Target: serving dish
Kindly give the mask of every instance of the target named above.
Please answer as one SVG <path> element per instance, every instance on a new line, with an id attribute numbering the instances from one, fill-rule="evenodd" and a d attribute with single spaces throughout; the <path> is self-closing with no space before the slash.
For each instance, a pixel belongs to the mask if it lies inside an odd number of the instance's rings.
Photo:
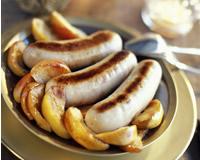
<path id="1" fill-rule="evenodd" d="M 31 132 L 37 136 L 45 141 L 58 147 L 66 150 L 78 153 L 93 155 L 100 156 L 113 156 L 125 154 L 126 153 L 114 147 L 107 151 L 101 152 L 92 152 L 82 148 L 77 144 L 70 140 L 64 140 L 58 137 L 54 134 L 50 134 L 40 129 L 33 123 L 32 123 L 25 118 L 12 96 L 12 90 L 18 79 L 12 73 L 8 68 L 6 64 L 6 51 L 2 55 L 2 93 L 5 101 L 7 105 L 10 110 L 19 121 Z M 163 70 L 163 74 L 162 81 L 157 92 L 156 97 L 162 102 L 165 112 L 165 116 L 161 126 L 151 131 L 143 141 L 145 148 L 151 144 L 156 142 L 159 138 L 167 129 L 173 121 L 173 119 L 176 113 L 177 105 L 177 92 L 176 85 L 171 72 L 168 65 L 164 61 L 158 60 L 161 65 Z M 139 34 L 134 35 L 130 32 L 125 29 L 108 24 L 92 20 L 84 19 L 68 19 L 72 24 L 80 28 L 89 34 L 97 30 L 104 29 L 109 29 L 114 31 L 118 33 L 122 36 L 124 42 L 128 41 L 134 36 L 138 36 Z M 3 44 L 4 51 L 14 42 L 17 40 L 23 40 L 27 45 L 34 40 L 30 34 L 30 20 L 22 28 L 18 27 L 20 29 L 14 33 L 17 33 L 13 38 L 9 37 L 5 37 Z M 141 57 L 137 57 L 140 59 Z"/>

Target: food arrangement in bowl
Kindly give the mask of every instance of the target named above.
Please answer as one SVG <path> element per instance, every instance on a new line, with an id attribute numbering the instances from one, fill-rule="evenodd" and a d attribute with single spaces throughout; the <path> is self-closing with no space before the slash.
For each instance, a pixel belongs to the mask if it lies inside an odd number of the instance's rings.
<path id="1" fill-rule="evenodd" d="M 136 56 L 131 51 L 123 50 L 123 41 L 119 34 L 110 30 L 100 30 L 88 35 L 81 30 L 73 26 L 63 17 L 58 12 L 52 12 L 49 18 L 50 25 L 42 19 L 36 18 L 32 20 L 32 34 L 35 40 L 34 42 L 27 45 L 22 41 L 15 42 L 8 50 L 7 63 L 9 68 L 15 75 L 20 77 L 12 92 L 14 99 L 20 106 L 24 116 L 30 121 L 35 121 L 35 124 L 47 133 L 50 132 L 55 134 L 67 143 L 67 139 L 72 139 L 86 149 L 94 151 L 100 151 L 109 150 L 110 146 L 115 146 L 123 151 L 132 152 L 139 152 L 143 147 L 143 138 L 153 129 L 161 125 L 164 114 L 164 109 L 159 99 L 153 99 L 161 81 L 162 73 L 162 68 L 157 60 L 149 59 L 142 60 L 138 62 Z"/>

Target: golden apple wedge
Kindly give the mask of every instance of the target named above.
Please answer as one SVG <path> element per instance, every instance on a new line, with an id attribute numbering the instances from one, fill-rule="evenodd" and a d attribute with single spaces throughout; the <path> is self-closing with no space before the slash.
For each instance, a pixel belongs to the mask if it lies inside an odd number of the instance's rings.
<path id="1" fill-rule="evenodd" d="M 134 125 L 130 126 L 122 127 L 113 131 L 105 132 L 98 134 L 95 135 L 95 137 L 96 137 L 102 141 L 109 144 L 115 145 L 119 145 L 119 146 L 123 145 L 127 145 L 134 141 L 137 137 L 137 127 Z"/>
<path id="2" fill-rule="evenodd" d="M 25 68 L 25 66 L 23 62 L 23 56 L 22 58 L 23 52 L 23 51 L 26 47 L 26 46 L 22 41 L 18 41 L 16 42 L 9 48 L 8 53 L 7 62 L 8 66 L 15 75 L 20 76 L 20 77 L 25 75 L 28 71 Z"/>
<path id="3" fill-rule="evenodd" d="M 65 113 L 64 120 L 64 122 L 65 126 L 70 134 L 74 140 L 89 150 L 95 150 L 99 151 L 101 150 L 105 150 L 109 148 L 109 145 L 101 141 L 95 137 L 93 132 L 85 125 L 82 114 L 81 114 L 80 110 L 74 107 L 70 107 L 70 109 L 69 107 Z"/>
<path id="4" fill-rule="evenodd" d="M 68 66 L 63 62 L 56 60 L 44 60 L 38 63 L 32 68 L 30 74 L 31 72 L 31 75 L 34 79 L 36 82 L 41 83 L 45 83 L 52 78 L 59 75 L 71 72 Z"/>
<path id="5" fill-rule="evenodd" d="M 41 114 L 41 105 L 42 99 L 44 95 L 45 88 L 44 84 L 40 84 L 36 86 L 35 86 L 29 91 L 27 101 L 27 105 L 30 112 L 33 118 L 36 122 L 39 127 L 49 132 L 51 132 L 51 128 L 49 124 L 44 118 Z"/>
<path id="6" fill-rule="evenodd" d="M 14 89 L 13 94 L 15 101 L 19 103 L 21 102 L 21 95 L 23 90 L 26 86 L 28 84 L 31 82 L 34 82 L 34 80 L 29 72 L 28 74 L 27 74 L 20 79 L 16 85 Z"/>
<path id="7" fill-rule="evenodd" d="M 30 90 L 36 86 L 40 85 L 39 84 L 35 82 L 32 82 L 26 85 L 26 86 L 23 90 L 21 97 L 21 106 L 23 111 L 28 118 L 29 120 L 33 120 L 33 118 L 30 112 L 28 107 L 27 102 L 28 95 Z"/>
<path id="8" fill-rule="evenodd" d="M 37 18 L 33 18 L 32 23 L 31 30 L 32 28 L 32 33 L 35 39 L 35 40 L 40 41 L 44 41 L 57 40 L 58 38 L 53 34 L 51 30 L 44 21 L 44 20 Z"/>
<path id="9" fill-rule="evenodd" d="M 120 146 L 120 150 L 121 149 L 124 151 L 133 153 L 137 153 L 141 151 L 143 147 L 143 144 L 140 136 L 137 136 L 131 144 L 123 146 Z"/>
<path id="10" fill-rule="evenodd" d="M 87 35 L 84 32 L 71 25 L 61 14 L 55 11 L 51 13 L 50 18 L 50 22 L 52 26 L 52 28 L 57 35 L 62 39 L 72 39 L 85 37 Z"/>
<path id="11" fill-rule="evenodd" d="M 67 131 L 67 130 L 64 125 L 63 119 L 65 108 L 65 102 L 62 98 L 55 96 L 51 89 L 47 92 L 46 92 L 43 98 L 42 103 L 42 114 L 47 121 L 50 125 L 52 130 L 59 136 L 66 139 L 70 138 L 70 136 Z"/>
<path id="12" fill-rule="evenodd" d="M 134 118 L 132 122 L 131 123 L 135 125 L 137 125 L 138 129 L 151 129 L 156 127 L 160 125 L 162 121 L 164 113 L 163 107 L 160 101 L 156 99 L 154 100 L 152 100 L 144 111 Z"/>

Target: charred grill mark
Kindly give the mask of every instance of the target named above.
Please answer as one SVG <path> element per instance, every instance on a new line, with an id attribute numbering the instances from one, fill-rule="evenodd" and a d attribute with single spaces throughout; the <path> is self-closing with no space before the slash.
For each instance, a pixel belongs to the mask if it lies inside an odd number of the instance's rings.
<path id="1" fill-rule="evenodd" d="M 37 42 L 30 46 L 35 47 L 42 49 L 52 51 L 62 51 L 60 52 L 67 51 L 71 51 L 84 50 L 90 47 L 93 47 L 102 43 L 108 41 L 112 38 L 112 34 L 109 32 L 101 32 L 97 33 L 93 36 L 92 37 L 79 40 L 78 40 L 75 42 L 68 42 L 61 44 L 62 43 L 50 42 Z"/>
<path id="2" fill-rule="evenodd" d="M 127 99 L 127 95 L 125 94 L 121 94 L 123 95 L 119 95 L 116 99 L 117 102 L 121 102 L 125 99 Z"/>
<path id="3" fill-rule="evenodd" d="M 137 90 L 139 89 L 137 88 L 139 88 L 141 83 L 144 76 L 141 75 L 141 76 L 136 77 L 134 81 L 126 88 L 125 93 L 129 94 Z"/>
<path id="4" fill-rule="evenodd" d="M 140 74 L 145 76 L 148 72 L 150 67 L 154 64 L 153 63 L 152 61 L 147 61 L 144 66 L 144 67 L 141 68 L 140 73 Z"/>
<path id="5" fill-rule="evenodd" d="M 84 72 L 80 72 L 76 74 L 69 75 L 68 77 L 66 76 L 62 76 L 56 79 L 56 80 L 58 83 L 62 83 L 66 84 L 70 82 L 70 83 L 84 81 L 82 80 L 86 80 L 95 76 L 96 75 L 100 74 L 109 68 L 110 68 L 114 65 L 128 57 L 131 53 L 127 51 L 120 51 L 120 52 L 116 54 L 108 61 L 104 63 L 100 66 L 96 68 L 94 68 L 89 71 Z"/>
<path id="6" fill-rule="evenodd" d="M 114 99 L 110 101 L 104 103 L 97 107 L 97 111 L 100 112 L 104 112 L 112 108 L 118 103 L 125 101 L 128 99 L 128 95 L 134 92 L 135 92 L 141 87 L 143 79 L 145 78 L 148 73 L 150 69 L 153 64 L 151 61 L 147 61 L 144 65 L 139 71 L 139 74 L 132 83 L 129 84 L 131 85 L 128 85 L 124 92 L 120 94 Z"/>

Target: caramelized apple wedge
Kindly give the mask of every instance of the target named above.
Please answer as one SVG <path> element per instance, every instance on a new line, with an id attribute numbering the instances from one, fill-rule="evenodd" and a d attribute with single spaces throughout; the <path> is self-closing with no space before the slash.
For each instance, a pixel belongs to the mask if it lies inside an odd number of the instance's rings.
<path id="1" fill-rule="evenodd" d="M 9 48 L 8 53 L 7 62 L 8 66 L 14 74 L 18 76 L 22 76 L 26 74 L 28 72 L 25 68 L 25 66 L 23 62 L 23 56 L 22 58 L 23 52 L 23 51 L 26 47 L 26 46 L 22 41 L 18 41 L 16 42 Z"/>
<path id="2" fill-rule="evenodd" d="M 42 113 L 44 117 L 50 125 L 53 131 L 59 136 L 66 139 L 70 138 L 70 136 L 67 131 L 67 130 L 64 126 L 63 118 L 65 109 L 65 101 L 60 97 L 54 94 L 55 93 L 51 90 L 47 91 L 49 92 L 46 92 L 43 98 L 42 103 Z M 57 92 L 56 90 L 55 92 Z"/>
<path id="3" fill-rule="evenodd" d="M 120 150 L 121 149 L 124 151 L 133 153 L 137 153 L 141 151 L 143 147 L 143 144 L 140 136 L 137 136 L 131 144 L 123 146 L 120 146 Z"/>
<path id="4" fill-rule="evenodd" d="M 35 82 L 30 82 L 32 83 L 27 84 L 22 93 L 21 98 L 21 106 L 23 111 L 28 118 L 29 120 L 33 120 L 33 118 L 29 110 L 27 102 L 28 95 L 30 90 L 35 87 L 39 85 L 39 84 Z"/>
<path id="5" fill-rule="evenodd" d="M 63 62 L 56 60 L 44 60 L 40 62 L 34 66 L 31 70 L 31 76 L 33 77 L 36 82 L 41 83 L 45 83 L 50 79 L 56 76 L 67 73 L 71 72 L 68 66 Z"/>
<path id="6" fill-rule="evenodd" d="M 131 123 L 135 125 L 137 125 L 138 129 L 151 129 L 156 127 L 159 126 L 162 121 L 164 113 L 164 112 L 161 102 L 159 100 L 155 99 L 156 100 L 152 100 L 144 111 L 137 116 L 135 117 Z"/>
<path id="7" fill-rule="evenodd" d="M 65 113 L 64 120 L 64 124 L 70 134 L 74 140 L 89 150 L 105 150 L 109 148 L 109 145 L 101 141 L 95 137 L 93 132 L 85 125 L 82 114 L 81 114 L 80 110 L 74 107 L 69 107 Z"/>
<path id="8" fill-rule="evenodd" d="M 34 80 L 29 72 L 28 74 L 27 74 L 20 79 L 16 85 L 13 92 L 13 95 L 16 102 L 20 103 L 21 95 L 23 90 L 26 86 L 28 84 L 31 82 L 34 82 Z"/>
<path id="9" fill-rule="evenodd" d="M 53 13 L 52 11 L 50 18 L 50 22 L 52 26 L 53 29 L 58 36 L 62 39 L 68 39 L 81 38 L 86 36 L 86 34 L 82 31 L 71 25 L 62 15 L 55 11 Z"/>
<path id="10" fill-rule="evenodd" d="M 57 40 L 58 38 L 53 34 L 51 30 L 44 21 L 44 20 L 38 18 L 34 18 L 32 21 L 32 33 L 35 39 L 35 40 L 40 41 L 42 40 L 43 41 Z"/>
<path id="11" fill-rule="evenodd" d="M 137 127 L 134 125 L 130 126 L 122 127 L 113 131 L 105 132 L 95 135 L 95 137 L 96 137 L 102 141 L 106 143 L 114 145 L 118 145 L 122 146 L 123 145 L 127 145 L 134 141 L 137 137 Z"/>
<path id="12" fill-rule="evenodd" d="M 148 131 L 149 130 L 137 130 L 137 126 L 136 128 L 136 132 L 134 132 L 135 134 L 134 140 L 130 143 L 131 144 L 119 146 L 120 149 L 124 151 L 132 153 L 136 153 L 140 152 L 143 148 L 143 144 L 142 140 L 144 136 L 145 136 Z"/>
<path id="13" fill-rule="evenodd" d="M 29 91 L 27 101 L 27 105 L 30 112 L 34 120 L 35 120 L 39 127 L 49 132 L 51 132 L 51 128 L 49 124 L 43 117 L 41 114 L 41 104 L 43 96 L 44 96 L 45 88 L 44 84 L 40 84 L 36 86 L 35 86 Z"/>

